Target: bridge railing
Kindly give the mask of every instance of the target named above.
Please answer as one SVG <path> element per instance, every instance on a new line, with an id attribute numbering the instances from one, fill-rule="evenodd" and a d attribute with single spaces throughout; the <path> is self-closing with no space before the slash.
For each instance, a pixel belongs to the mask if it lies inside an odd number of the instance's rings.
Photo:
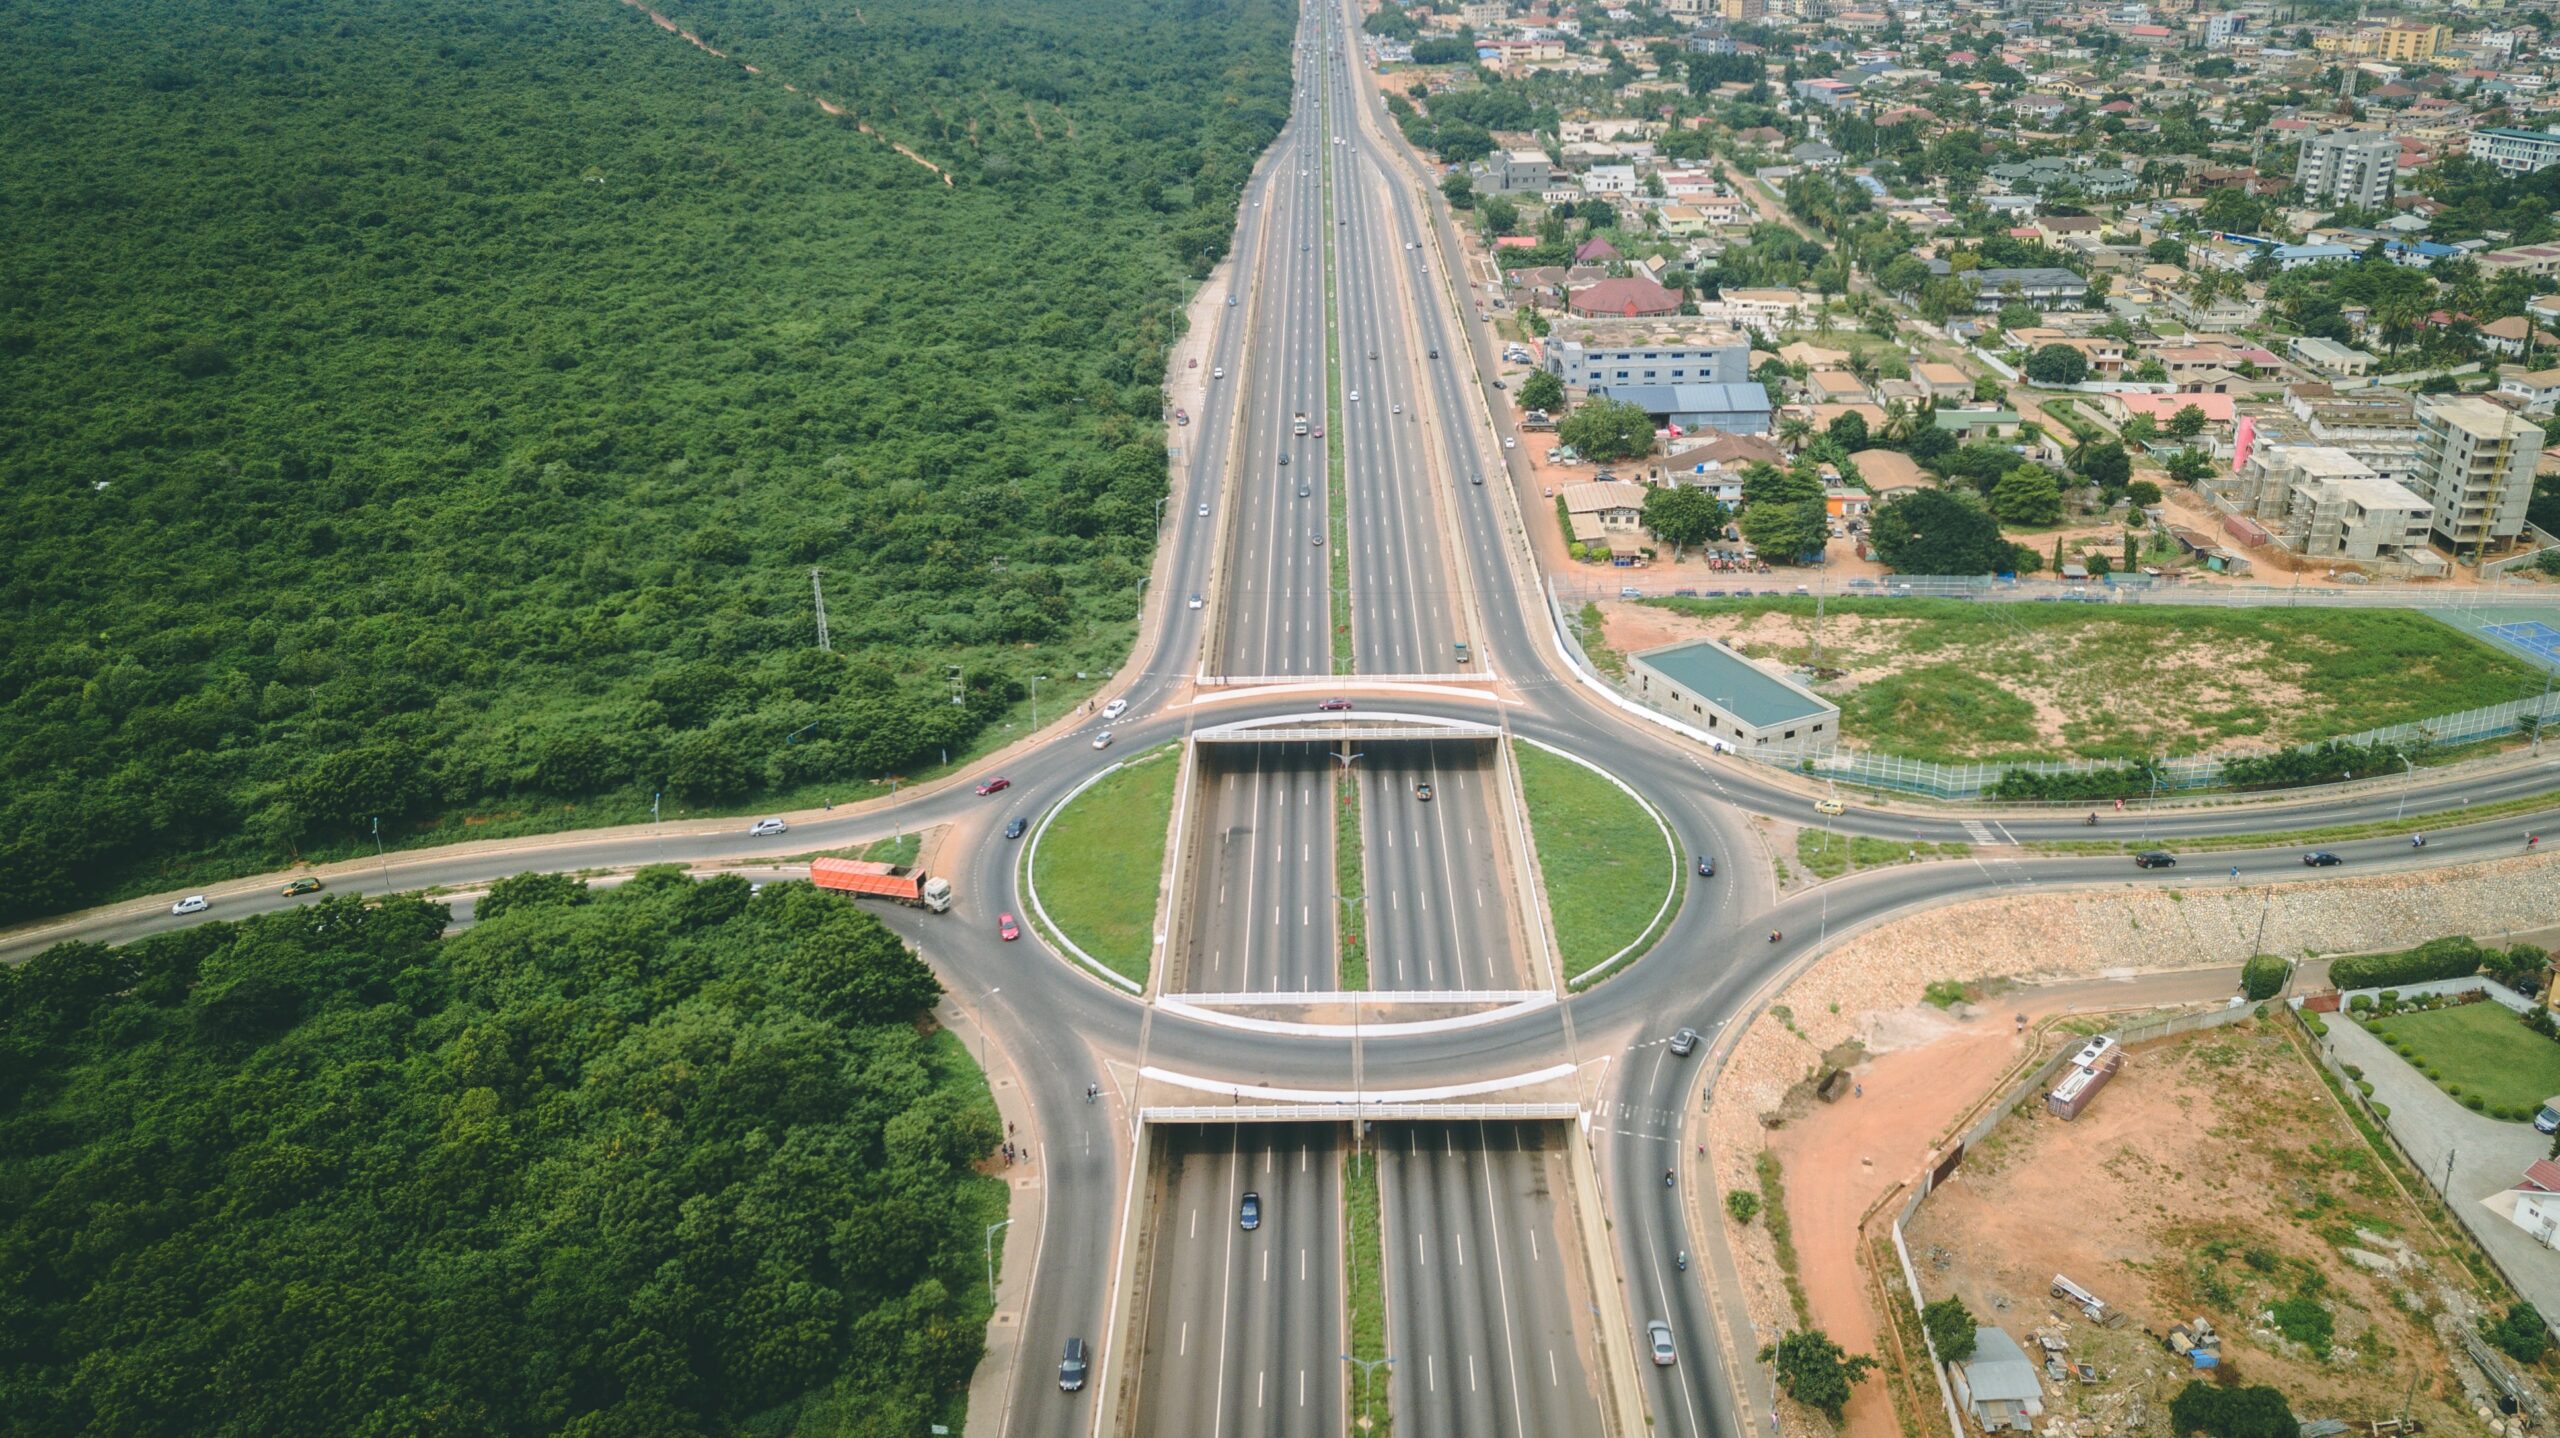
<path id="1" fill-rule="evenodd" d="M 1143 1123 L 1203 1123 L 1260 1122 L 1281 1123 L 1375 1121 L 1442 1121 L 1460 1119 L 1532 1121 L 1563 1121 L 1579 1119 L 1582 1110 L 1574 1103 L 1359 1103 L 1345 1102 L 1273 1104 L 1150 1106 L 1139 1109 Z"/>

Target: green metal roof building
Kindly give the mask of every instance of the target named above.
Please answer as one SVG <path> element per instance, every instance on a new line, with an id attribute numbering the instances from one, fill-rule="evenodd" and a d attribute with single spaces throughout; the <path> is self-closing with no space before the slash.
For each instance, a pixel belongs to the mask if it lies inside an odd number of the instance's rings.
<path id="1" fill-rule="evenodd" d="M 1741 750 L 1776 750 L 1808 754 L 1826 752 L 1838 742 L 1839 707 L 1804 686 L 1774 674 L 1715 640 L 1701 640 L 1630 655 L 1629 685 L 1631 696 L 1653 709 Z"/>

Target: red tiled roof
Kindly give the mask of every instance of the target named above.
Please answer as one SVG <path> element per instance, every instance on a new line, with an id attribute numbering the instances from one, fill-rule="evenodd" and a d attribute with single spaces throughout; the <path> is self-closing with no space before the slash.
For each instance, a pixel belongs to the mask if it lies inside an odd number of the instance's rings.
<path id="1" fill-rule="evenodd" d="M 2547 1158 L 2535 1161 L 2527 1167 L 2518 1186 L 2530 1190 L 2560 1193 L 2560 1163 Z"/>

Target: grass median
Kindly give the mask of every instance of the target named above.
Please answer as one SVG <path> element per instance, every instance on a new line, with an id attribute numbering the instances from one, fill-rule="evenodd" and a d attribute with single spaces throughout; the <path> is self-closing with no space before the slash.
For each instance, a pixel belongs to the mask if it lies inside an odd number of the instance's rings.
<path id="1" fill-rule="evenodd" d="M 1334 278 L 1339 256 L 1333 240 L 1338 228 L 1333 223 L 1336 202 L 1332 165 L 1323 166 L 1322 194 L 1325 241 L 1322 252 L 1326 324 L 1327 411 L 1333 422 L 1326 426 L 1327 482 L 1328 607 L 1332 673 L 1349 674 L 1356 670 L 1348 557 L 1347 482 L 1344 424 L 1347 419 L 1342 371 L 1340 318 Z"/>
<path id="2" fill-rule="evenodd" d="M 1800 829 L 1796 840 L 1797 858 L 1807 870 L 1822 879 L 1837 877 L 1853 868 L 1866 869 L 1936 858 L 1962 858 L 1970 855 L 1970 846 L 1960 842 L 1941 844 L 1899 841 L 1865 836 L 1849 836 L 1826 830 Z"/>
<path id="3" fill-rule="evenodd" d="M 2166 847 L 2179 852 L 2206 852 L 2306 846 L 2434 831 L 2509 816 L 2539 814 L 2553 810 L 2553 797 L 2544 794 L 2464 807 L 2454 810 L 2346 825 L 2240 834 L 2094 841 L 2034 841 L 2022 846 L 2031 852 L 2061 855 L 2133 854 Z M 2163 811 L 2163 821 L 2174 821 L 2178 811 Z"/>
<path id="4" fill-rule="evenodd" d="M 1179 768 L 1179 745 L 1169 745 L 1131 759 L 1067 803 L 1040 837 L 1034 884 L 1046 915 L 1059 931 L 1103 965 L 1143 986 L 1148 981 L 1161 874 Z"/>
<path id="5" fill-rule="evenodd" d="M 1340 895 L 1338 922 L 1340 988 L 1347 992 L 1366 992 L 1370 986 L 1369 960 L 1365 944 L 1364 863 L 1362 812 L 1357 778 L 1345 767 L 1337 767 L 1334 778 L 1336 824 L 1334 850 L 1336 892 Z"/>
<path id="6" fill-rule="evenodd" d="M 1350 1355 L 1377 1371 L 1367 1379 L 1355 1369 L 1346 1373 L 1355 1424 L 1373 1438 L 1392 1433 L 1390 1394 L 1382 1361 L 1387 1353 L 1382 1213 L 1377 1177 L 1378 1159 L 1374 1146 L 1363 1146 L 1345 1159 L 1343 1189 L 1347 1223 L 1347 1281 Z"/>
<path id="7" fill-rule="evenodd" d="M 1614 781 L 1578 762 L 1523 743 L 1514 748 L 1560 957 L 1567 979 L 1576 978 L 1625 949 L 1649 938 L 1671 914 L 1667 901 L 1679 879 L 1678 860 L 1668 846 L 1657 818 Z"/>

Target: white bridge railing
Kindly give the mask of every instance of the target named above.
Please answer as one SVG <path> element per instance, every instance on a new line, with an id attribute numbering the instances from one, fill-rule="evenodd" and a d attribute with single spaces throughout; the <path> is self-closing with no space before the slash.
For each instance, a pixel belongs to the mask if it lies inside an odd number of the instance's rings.
<path id="1" fill-rule="evenodd" d="M 1284 675 L 1213 675 L 1204 672 L 1197 676 L 1198 685 L 1213 687 L 1264 687 L 1322 689 L 1327 690 L 1373 686 L 1425 684 L 1489 684 L 1499 682 L 1499 675 L 1487 669 L 1440 673 Z"/>
<path id="2" fill-rule="evenodd" d="M 1418 1005 L 1463 1006 L 1515 1004 L 1554 1000 L 1552 991 L 1540 989 L 1515 990 L 1399 991 L 1255 991 L 1216 993 L 1177 993 L 1160 996 L 1159 1005 L 1166 1007 L 1294 1007 L 1324 1005 Z"/>
<path id="3" fill-rule="evenodd" d="M 1140 1109 L 1142 1122 L 1190 1124 L 1240 1122 L 1298 1123 L 1367 1120 L 1432 1121 L 1471 1119 L 1531 1121 L 1577 1121 L 1582 1110 L 1574 1103 L 1362 1103 L 1336 1102 L 1332 1103 L 1169 1106 L 1151 1106 Z"/>

